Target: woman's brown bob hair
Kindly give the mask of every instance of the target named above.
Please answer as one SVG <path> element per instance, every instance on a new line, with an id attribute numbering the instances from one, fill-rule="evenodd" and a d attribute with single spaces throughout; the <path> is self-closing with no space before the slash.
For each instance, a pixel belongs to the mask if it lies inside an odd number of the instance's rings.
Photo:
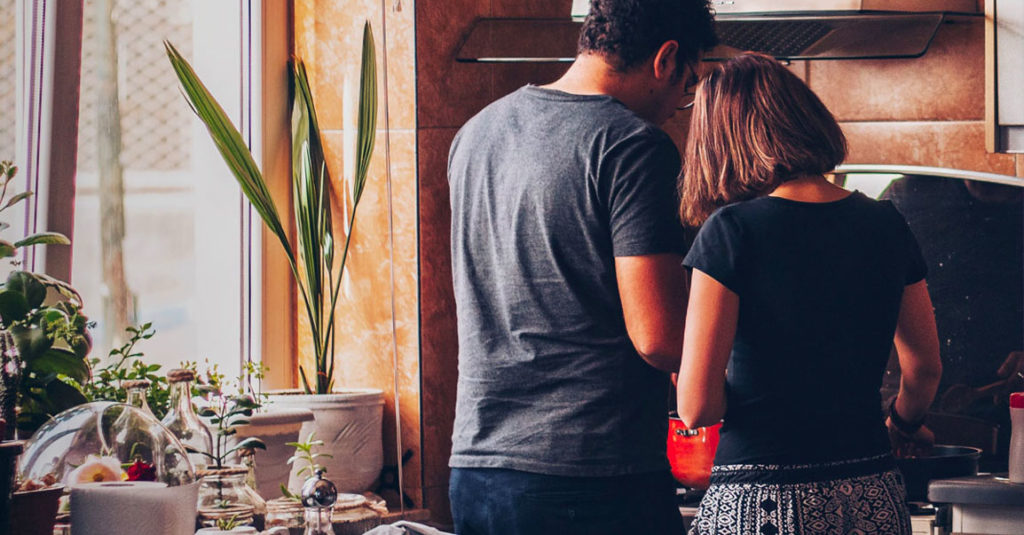
<path id="1" fill-rule="evenodd" d="M 768 194 L 785 181 L 807 175 L 819 175 L 832 171 L 846 157 L 846 140 L 834 117 L 807 85 L 777 61 L 761 54 L 745 53 L 716 66 L 698 87 L 691 117 L 683 174 L 679 187 L 681 200 L 680 217 L 686 225 L 699 226 L 719 206 Z"/>

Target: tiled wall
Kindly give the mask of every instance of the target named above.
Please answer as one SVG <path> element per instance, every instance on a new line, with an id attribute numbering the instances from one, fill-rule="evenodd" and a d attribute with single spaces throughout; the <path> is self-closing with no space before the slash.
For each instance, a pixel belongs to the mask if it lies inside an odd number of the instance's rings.
<path id="1" fill-rule="evenodd" d="M 457 371 L 457 343 L 450 265 L 449 234 L 450 214 L 446 167 L 449 146 L 459 127 L 486 104 L 526 83 L 548 83 L 565 71 L 566 65 L 551 64 L 504 65 L 457 63 L 454 58 L 458 46 L 477 17 L 547 17 L 568 18 L 572 0 L 418 0 L 416 12 L 417 101 L 419 176 L 419 217 L 421 277 L 421 355 L 423 384 L 422 407 L 424 478 L 424 502 L 435 519 L 448 520 L 447 482 Z"/>
<path id="2" fill-rule="evenodd" d="M 397 465 L 395 370 L 394 361 L 397 357 L 397 379 L 401 420 L 402 448 L 415 454 L 404 466 L 405 492 L 421 505 L 420 402 L 416 193 L 415 60 L 413 45 L 414 6 L 412 0 L 294 0 L 295 53 L 305 60 L 322 130 L 328 166 L 335 185 L 335 236 L 344 236 L 344 205 L 350 205 L 351 171 L 347 169 L 346 158 L 351 162 L 353 133 L 363 22 L 371 22 L 377 48 L 378 90 L 379 104 L 375 147 L 366 187 L 357 214 L 341 297 L 335 319 L 337 341 L 335 383 L 340 387 L 372 387 L 384 389 L 386 401 L 384 427 L 385 465 Z M 304 313 L 299 309 L 299 362 L 309 369 L 311 359 Z M 384 66 L 385 37 L 387 57 L 386 90 Z M 389 208 L 388 170 L 391 184 Z M 394 270 L 394 290 L 392 294 L 392 266 Z M 395 313 L 392 319 L 392 295 Z"/>
<path id="3" fill-rule="evenodd" d="M 881 163 L 948 167 L 1020 176 L 1021 155 L 987 154 L 984 147 L 984 20 L 980 17 L 954 19 L 940 27 L 930 48 L 924 56 L 917 59 L 807 62 L 806 79 L 840 121 L 850 143 L 849 163 Z"/>

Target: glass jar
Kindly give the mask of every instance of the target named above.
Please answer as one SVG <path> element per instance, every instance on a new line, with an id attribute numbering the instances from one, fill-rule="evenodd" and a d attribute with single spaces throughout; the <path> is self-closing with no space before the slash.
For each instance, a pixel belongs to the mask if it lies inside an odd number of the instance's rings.
<path id="1" fill-rule="evenodd" d="M 20 459 L 20 479 L 42 481 L 50 478 L 67 485 L 96 482 L 155 481 L 174 486 L 192 484 L 196 478 L 185 450 L 167 429 L 151 415 L 140 409 L 124 404 L 108 402 L 93 402 L 80 405 L 56 415 L 33 434 Z"/>
<path id="2" fill-rule="evenodd" d="M 298 528 L 304 527 L 304 509 L 301 503 L 295 499 L 282 497 L 267 501 L 267 511 L 265 521 L 265 527 L 268 529 L 275 527 Z"/>
<path id="3" fill-rule="evenodd" d="M 198 513 L 201 524 L 208 527 L 215 527 L 219 519 L 234 519 L 240 525 L 256 525 L 256 515 L 261 506 L 265 509 L 265 504 L 258 503 L 245 481 L 247 469 L 239 466 L 216 469 L 199 470 L 197 475 L 201 476 L 198 501 Z"/>
<path id="4" fill-rule="evenodd" d="M 168 372 L 167 376 L 169 384 L 170 395 L 169 409 L 162 422 L 190 452 L 189 457 L 193 465 L 197 470 L 205 468 L 209 465 L 209 458 L 199 452 L 204 452 L 208 454 L 213 453 L 213 443 L 212 436 L 208 428 L 197 415 L 191 402 L 191 384 L 195 378 L 195 374 L 192 370 L 182 369 L 173 369 Z"/>
<path id="5" fill-rule="evenodd" d="M 126 391 L 126 404 L 139 408 L 151 415 L 154 415 L 147 401 L 147 392 L 152 383 L 149 380 L 141 379 L 139 380 L 132 380 L 124 381 L 122 384 Z"/>

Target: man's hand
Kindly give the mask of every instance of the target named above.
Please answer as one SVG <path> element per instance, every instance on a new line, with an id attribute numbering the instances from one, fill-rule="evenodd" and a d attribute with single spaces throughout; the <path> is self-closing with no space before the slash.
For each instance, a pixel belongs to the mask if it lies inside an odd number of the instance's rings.
<path id="1" fill-rule="evenodd" d="M 1011 391 L 1016 391 L 1021 390 L 1024 385 L 1024 351 L 1012 351 L 1005 360 L 996 372 L 999 378 L 1007 379 L 1007 389 Z"/>

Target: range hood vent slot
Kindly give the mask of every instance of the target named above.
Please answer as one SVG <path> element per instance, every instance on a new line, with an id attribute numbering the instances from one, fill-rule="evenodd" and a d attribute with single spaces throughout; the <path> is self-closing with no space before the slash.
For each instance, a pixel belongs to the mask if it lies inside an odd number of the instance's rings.
<path id="1" fill-rule="evenodd" d="M 705 58 L 711 60 L 728 58 L 738 51 L 751 50 L 767 54 L 782 60 L 903 58 L 919 57 L 925 53 L 945 17 L 944 13 L 875 13 L 867 14 L 858 12 L 853 14 L 777 15 L 719 15 L 716 27 L 722 45 L 711 51 Z"/>

